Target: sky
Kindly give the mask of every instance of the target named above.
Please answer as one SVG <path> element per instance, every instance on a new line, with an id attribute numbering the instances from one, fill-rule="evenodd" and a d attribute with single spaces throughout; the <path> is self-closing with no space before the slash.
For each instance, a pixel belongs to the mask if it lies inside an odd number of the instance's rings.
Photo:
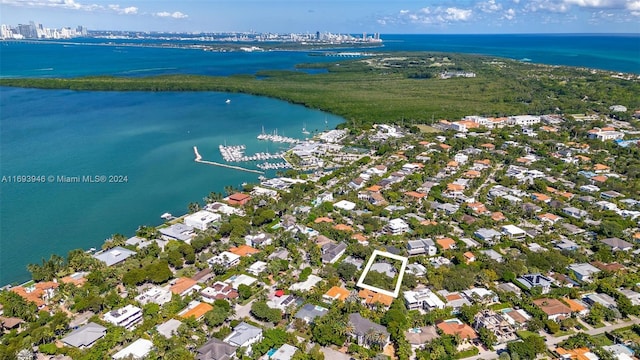
<path id="1" fill-rule="evenodd" d="M 85 26 L 91 30 L 118 30 L 184 32 L 256 32 L 291 33 L 322 32 L 345 33 L 418 34 L 562 33 L 640 33 L 640 0 L 428 0 L 187 0 L 0 0 L 0 23 L 14 26 L 32 21 L 49 28 Z"/>

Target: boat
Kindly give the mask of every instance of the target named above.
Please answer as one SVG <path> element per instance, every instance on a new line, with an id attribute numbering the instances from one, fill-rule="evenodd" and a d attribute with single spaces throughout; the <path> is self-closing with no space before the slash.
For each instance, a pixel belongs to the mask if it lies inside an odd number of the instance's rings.
<path id="1" fill-rule="evenodd" d="M 306 128 L 306 124 L 303 124 L 302 133 L 302 134 L 309 135 L 310 133 Z"/>
<path id="2" fill-rule="evenodd" d="M 226 99 L 225 103 L 227 104 L 231 103 L 231 100 L 230 99 Z"/>

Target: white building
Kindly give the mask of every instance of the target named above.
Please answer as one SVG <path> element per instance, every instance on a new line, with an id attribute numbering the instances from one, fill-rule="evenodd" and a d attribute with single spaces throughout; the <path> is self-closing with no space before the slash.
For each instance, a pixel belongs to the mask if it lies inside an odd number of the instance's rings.
<path id="1" fill-rule="evenodd" d="M 240 256 L 230 252 L 225 251 L 208 260 L 209 265 L 218 264 L 222 264 L 225 268 L 229 268 L 236 265 L 240 263 Z"/>
<path id="2" fill-rule="evenodd" d="M 350 211 L 354 209 L 356 205 L 355 203 L 346 200 L 343 200 L 339 201 L 333 205 L 336 208 L 348 211 Z"/>
<path id="3" fill-rule="evenodd" d="M 414 310 L 421 309 L 430 311 L 436 309 L 444 309 L 445 303 L 434 293 L 429 289 L 425 288 L 414 291 L 404 291 L 404 299 L 407 306 L 409 310 Z"/>
<path id="4" fill-rule="evenodd" d="M 540 123 L 542 121 L 541 120 L 540 116 L 526 115 L 519 115 L 515 116 L 510 116 L 507 120 L 507 124 L 510 125 L 517 125 L 525 127 Z"/>
<path id="5" fill-rule="evenodd" d="M 205 230 L 210 227 L 211 224 L 221 219 L 221 215 L 212 213 L 206 210 L 202 210 L 190 215 L 189 215 L 184 218 L 184 224 L 200 230 Z"/>
<path id="6" fill-rule="evenodd" d="M 514 225 L 503 225 L 501 229 L 502 233 L 511 239 L 521 239 L 525 237 L 526 236 L 526 232 L 522 229 Z"/>
<path id="7" fill-rule="evenodd" d="M 399 235 L 403 233 L 408 232 L 410 229 L 409 225 L 403 220 L 399 218 L 397 218 L 389 221 L 387 225 L 386 224 L 386 229 L 390 234 L 395 235 Z"/>
<path id="8" fill-rule="evenodd" d="M 113 324 L 117 326 L 121 326 L 127 329 L 132 329 L 135 325 L 143 320 L 143 316 L 142 309 L 132 305 L 128 305 L 122 308 L 108 312 L 103 316 L 103 320 Z"/>
<path id="9" fill-rule="evenodd" d="M 139 359 L 143 359 L 150 353 L 154 346 L 150 340 L 144 339 L 139 339 L 134 342 L 128 346 L 119 351 L 113 355 L 113 359 L 117 360 L 122 359 L 133 359 L 137 360 Z"/>
<path id="10" fill-rule="evenodd" d="M 143 306 L 149 303 L 154 303 L 160 305 L 162 305 L 170 301 L 171 301 L 172 294 L 170 290 L 155 286 L 148 289 L 143 293 L 135 297 L 135 300 L 139 302 Z"/>

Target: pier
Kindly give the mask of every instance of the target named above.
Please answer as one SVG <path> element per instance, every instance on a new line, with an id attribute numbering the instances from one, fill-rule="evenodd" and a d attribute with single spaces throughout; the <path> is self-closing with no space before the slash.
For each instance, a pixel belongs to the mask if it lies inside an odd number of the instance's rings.
<path id="1" fill-rule="evenodd" d="M 265 133 L 263 128 L 263 132 L 257 136 L 257 139 L 262 140 L 272 141 L 273 142 L 280 143 L 297 144 L 301 142 L 299 139 L 283 136 L 277 134 L 277 129 L 275 130 L 273 134 L 269 134 Z"/>
<path id="2" fill-rule="evenodd" d="M 264 172 L 257 170 L 249 169 L 238 166 L 231 165 L 214 162 L 205 160 L 202 160 L 202 157 L 198 151 L 197 146 L 194 146 L 193 149 L 195 154 L 195 158 L 194 161 L 200 163 L 216 166 L 233 169 L 248 172 L 260 174 L 264 174 Z"/>

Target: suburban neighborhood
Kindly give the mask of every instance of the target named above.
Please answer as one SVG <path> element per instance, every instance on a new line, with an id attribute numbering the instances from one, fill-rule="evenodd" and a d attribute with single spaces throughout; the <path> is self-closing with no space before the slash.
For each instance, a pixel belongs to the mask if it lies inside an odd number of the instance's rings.
<path id="1" fill-rule="evenodd" d="M 1 359 L 187 359 L 210 360 L 245 359 L 557 359 L 635 359 L 640 351 L 640 245 L 640 136 L 638 117 L 623 122 L 608 114 L 558 114 L 541 116 L 527 114 L 499 117 L 468 116 L 459 120 L 435 120 L 431 126 L 378 124 L 369 129 L 340 129 L 323 132 L 287 151 L 286 158 L 295 168 L 276 172 L 257 183 L 207 195 L 204 201 L 190 203 L 181 216 L 167 216 L 162 224 L 140 226 L 132 237 L 114 234 L 98 251 L 75 250 L 29 266 L 32 281 L 7 286 L 0 292 Z"/>

